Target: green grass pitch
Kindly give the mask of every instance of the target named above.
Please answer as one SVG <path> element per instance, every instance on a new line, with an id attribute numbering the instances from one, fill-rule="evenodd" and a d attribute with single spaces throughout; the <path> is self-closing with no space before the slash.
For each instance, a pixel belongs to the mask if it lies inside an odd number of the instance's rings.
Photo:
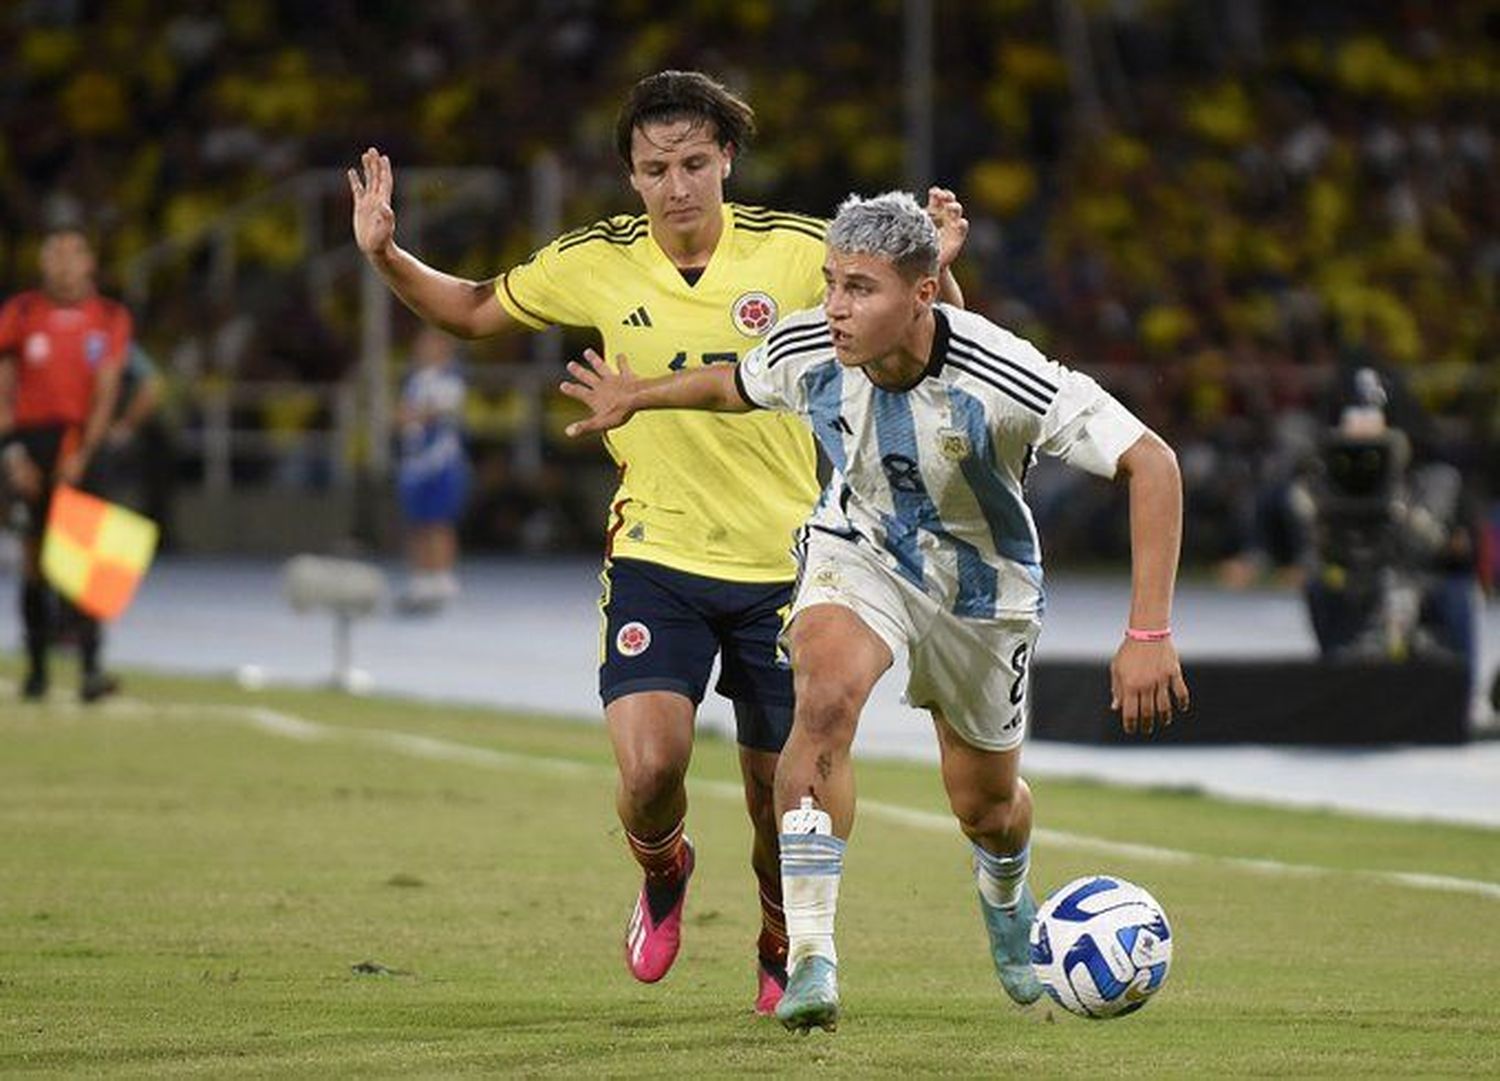
<path id="1" fill-rule="evenodd" d="M 990 969 L 962 837 L 949 822 L 934 766 L 887 762 L 860 763 L 861 815 L 850 847 L 838 921 L 844 1013 L 839 1033 L 796 1037 L 751 1014 L 756 905 L 732 746 L 703 738 L 692 769 L 689 829 L 700 848 L 680 959 L 661 985 L 635 985 L 622 964 L 620 938 L 638 880 L 614 822 L 611 757 L 598 726 L 405 701 L 284 690 L 249 694 L 222 683 L 134 675 L 129 699 L 101 709 L 17 705 L 9 663 L 0 723 L 0 1073 L 74 1076 L 803 1075 L 1408 1076 L 1500 1073 L 1500 831 L 1387 822 L 1218 801 L 1195 794 L 1038 779 L 1033 879 L 1040 893 L 1080 874 L 1106 870 L 1142 883 L 1162 901 L 1174 926 L 1175 962 L 1165 990 L 1139 1014 L 1112 1022 L 1084 1022 L 1043 1004 L 1023 1011 L 1005 1001 Z M 1432 876 L 1426 887 L 1396 878 L 1406 872 Z"/>

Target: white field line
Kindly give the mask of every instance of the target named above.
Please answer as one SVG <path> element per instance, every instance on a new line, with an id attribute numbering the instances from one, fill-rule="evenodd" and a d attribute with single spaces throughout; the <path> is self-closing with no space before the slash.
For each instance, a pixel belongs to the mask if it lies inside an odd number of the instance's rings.
<path id="1" fill-rule="evenodd" d="M 248 724 L 265 733 L 302 742 L 345 742 L 397 752 L 414 758 L 547 775 L 614 777 L 614 768 L 565 759 L 515 752 L 506 752 L 398 730 L 357 728 L 325 724 L 266 707 L 210 704 L 151 704 L 123 697 L 103 705 L 107 714 L 149 717 L 153 715 L 193 720 L 207 716 Z M 1471 894 L 1500 901 L 1500 883 L 1419 872 L 1352 870 L 1263 859 L 1209 855 L 1156 846 L 1122 842 L 1039 827 L 1032 832 L 1034 840 L 1047 846 L 1095 851 L 1114 857 L 1164 863 L 1194 863 L 1215 864 L 1236 870 L 1280 876 L 1349 875 L 1373 882 L 1433 891 Z M 951 834 L 958 828 L 951 816 L 863 798 L 857 806 L 861 816 L 924 831 Z M 690 782 L 691 791 L 739 803 L 744 797 L 740 784 L 700 779 Z M 70 712 L 100 708 L 54 702 L 45 707 L 50 711 Z M 14 682 L 0 678 L 0 694 L 14 693 Z"/>

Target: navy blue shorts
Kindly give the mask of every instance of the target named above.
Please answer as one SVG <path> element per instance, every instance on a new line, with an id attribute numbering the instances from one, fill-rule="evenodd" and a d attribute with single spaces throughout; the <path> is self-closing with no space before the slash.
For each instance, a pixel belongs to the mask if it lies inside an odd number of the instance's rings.
<path id="1" fill-rule="evenodd" d="M 702 701 L 715 656 L 721 659 L 716 691 L 735 704 L 738 743 L 754 749 L 780 751 L 790 731 L 793 697 L 791 669 L 777 651 L 782 619 L 792 600 L 792 583 L 738 583 L 692 574 L 640 560 L 615 559 L 606 564 L 602 578 L 603 654 L 600 669 L 600 695 L 606 705 L 625 694 L 665 690 L 686 696 L 696 705 Z"/>

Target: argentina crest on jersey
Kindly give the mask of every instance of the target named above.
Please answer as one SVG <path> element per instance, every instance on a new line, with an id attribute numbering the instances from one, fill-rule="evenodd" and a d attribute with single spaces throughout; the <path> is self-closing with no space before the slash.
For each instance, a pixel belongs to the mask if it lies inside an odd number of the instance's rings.
<path id="1" fill-rule="evenodd" d="M 937 434 L 938 442 L 938 448 L 943 458 L 955 462 L 962 461 L 970 456 L 973 450 L 970 438 L 967 432 L 954 428 L 946 427 L 939 430 Z"/>

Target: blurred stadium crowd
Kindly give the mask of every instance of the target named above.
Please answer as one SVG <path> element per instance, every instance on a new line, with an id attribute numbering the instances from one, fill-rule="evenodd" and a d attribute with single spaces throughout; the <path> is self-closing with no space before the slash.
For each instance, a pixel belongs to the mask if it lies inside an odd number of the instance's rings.
<path id="1" fill-rule="evenodd" d="M 1296 560 L 1265 508 L 1304 463 L 1331 411 L 1340 366 L 1377 365 L 1426 413 L 1417 451 L 1460 466 L 1478 516 L 1500 488 L 1500 191 L 1496 142 L 1500 102 L 1500 9 L 1482 0 L 1293 3 L 1286 0 L 936 0 L 934 18 L 933 178 L 959 191 L 974 227 L 959 274 L 971 304 L 1106 383 L 1178 447 L 1189 489 L 1188 559 L 1244 569 Z M 356 276 L 345 202 L 329 188 L 315 218 L 273 200 L 234 218 L 232 292 L 204 292 L 222 253 L 184 241 L 177 259 L 152 260 L 145 288 L 127 291 L 153 247 L 203 235 L 227 214 L 315 169 L 343 170 L 365 145 L 379 145 L 402 168 L 486 166 L 507 178 L 504 198 L 424 232 L 419 251 L 453 272 L 487 278 L 539 245 L 525 189 L 539 153 L 561 164 L 564 226 L 636 209 L 610 145 L 615 105 L 636 77 L 663 67 L 700 67 L 746 93 L 759 115 L 762 137 L 730 184 L 733 197 L 827 215 L 842 195 L 903 184 L 903 4 L 757 0 L 357 3 L 17 0 L 0 19 L 0 294 L 30 285 L 40 227 L 72 215 L 101 236 L 107 291 L 133 299 L 140 335 L 175 389 L 174 427 L 192 433 L 205 386 L 262 382 L 276 389 L 236 408 L 236 421 L 289 448 L 331 408 L 306 388 L 352 378 L 359 352 Z M 575 461 L 601 462 L 597 448 L 565 448 L 551 422 L 541 469 L 514 469 L 515 388 L 486 374 L 532 353 L 520 337 L 472 348 L 469 430 L 478 466 L 467 541 L 505 549 L 594 544 L 604 513 L 570 483 Z M 1084 560 L 1119 554 L 1125 539 L 1100 531 L 1108 489 L 1059 490 L 1043 475 L 1035 498 L 1052 554 Z M 237 461 L 236 484 L 321 483 L 319 469 L 281 469 Z M 177 466 L 186 485 L 198 478 L 186 453 Z"/>

